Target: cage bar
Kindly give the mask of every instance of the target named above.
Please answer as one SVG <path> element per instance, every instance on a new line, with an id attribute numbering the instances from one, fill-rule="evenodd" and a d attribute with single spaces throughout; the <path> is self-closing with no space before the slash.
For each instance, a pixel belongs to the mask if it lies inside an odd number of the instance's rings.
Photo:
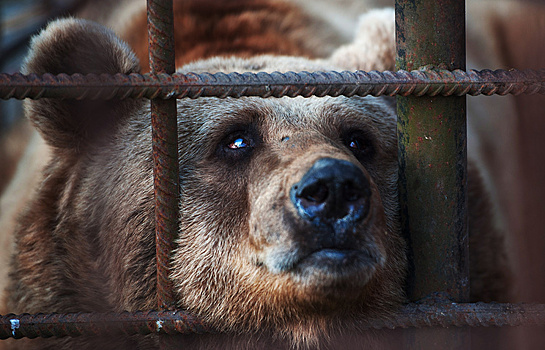
<path id="1" fill-rule="evenodd" d="M 178 139 L 176 103 L 176 99 L 151 99 L 152 138 L 155 206 L 157 280 L 157 286 L 158 308 L 163 309 L 172 309 L 176 308 L 173 287 L 169 276 L 170 268 L 170 256 L 178 230 L 179 177 L 178 160 Z M 152 75 L 161 73 L 172 74 L 175 70 L 174 36 L 173 25 L 173 5 L 172 0 L 148 0 L 147 4 L 150 71 Z"/>
<path id="2" fill-rule="evenodd" d="M 407 291 L 410 300 L 418 300 L 434 292 L 447 292 L 456 302 L 467 302 L 469 298 L 469 256 L 467 228 L 467 165 L 466 142 L 466 100 L 465 96 L 431 97 L 397 96 L 399 185 L 402 230 L 409 243 L 409 271 Z M 465 70 L 465 2 L 457 0 L 396 0 L 396 69 L 414 70 L 424 66 Z M 469 330 L 437 330 L 431 333 L 427 330 L 414 330 L 406 334 L 405 341 L 408 348 L 427 349 L 441 347 L 453 349 L 470 349 Z"/>
<path id="3" fill-rule="evenodd" d="M 447 291 L 457 302 L 466 302 L 469 297 L 469 285 L 466 192 L 466 133 L 465 96 L 437 97 L 427 98 L 397 96 L 400 178 L 400 195 L 404 233 L 410 238 L 414 267 L 409 285 L 409 298 L 417 300 L 437 291 Z M 465 6 L 463 1 L 453 0 L 427 1 L 416 1 L 398 0 L 396 4 L 396 18 L 397 68 L 410 70 L 428 64 L 445 66 L 448 70 L 465 69 Z"/>
<path id="4" fill-rule="evenodd" d="M 146 98 L 152 99 L 159 98 L 239 97 L 244 96 L 276 97 L 289 96 L 363 96 L 367 95 L 436 96 L 482 95 L 529 94 L 545 94 L 545 69 L 537 70 L 471 70 L 467 72 L 460 70 L 451 71 L 437 68 L 429 68 L 409 72 L 402 70 L 395 72 L 360 71 L 352 72 L 330 72 L 244 73 L 160 74 L 154 75 L 146 74 L 114 75 L 102 74 L 44 75 L 28 74 L 30 75 L 0 73 L 0 99 L 47 98 L 105 99 Z"/>
<path id="5" fill-rule="evenodd" d="M 149 311 L 129 313 L 90 313 L 18 315 L 11 314 L 0 317 L 0 339 L 15 338 L 24 338 L 78 336 L 99 336 L 149 334 L 199 334 L 216 332 L 212 328 L 194 316 L 182 311 Z M 446 328 L 470 326 L 475 327 L 484 327 L 545 325 L 545 304 L 457 303 L 444 301 L 437 303 L 414 303 L 403 306 L 400 310 L 386 318 L 361 320 L 360 326 L 362 330 L 375 329 L 416 328 L 442 327 Z"/>

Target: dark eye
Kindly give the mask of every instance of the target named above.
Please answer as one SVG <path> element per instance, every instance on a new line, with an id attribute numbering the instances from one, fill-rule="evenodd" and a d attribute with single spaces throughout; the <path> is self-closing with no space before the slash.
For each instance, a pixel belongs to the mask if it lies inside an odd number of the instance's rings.
<path id="1" fill-rule="evenodd" d="M 360 141 L 357 139 L 352 139 L 354 140 L 350 140 L 348 147 L 354 150 L 362 151 L 362 146 Z"/>
<path id="2" fill-rule="evenodd" d="M 358 132 L 349 132 L 343 139 L 344 143 L 355 156 L 360 160 L 369 160 L 374 154 L 374 148 L 371 140 L 362 133 Z"/>
<path id="3" fill-rule="evenodd" d="M 249 147 L 250 142 L 246 139 L 242 137 L 238 137 L 229 144 L 227 146 L 228 148 L 233 150 L 240 149 L 244 148 Z"/>
<path id="4" fill-rule="evenodd" d="M 241 160 L 245 158 L 251 154 L 251 152 L 255 147 L 255 139 L 252 133 L 248 131 L 240 131 L 231 133 L 226 136 L 221 143 L 218 149 L 218 154 L 223 158 L 234 160 Z"/>

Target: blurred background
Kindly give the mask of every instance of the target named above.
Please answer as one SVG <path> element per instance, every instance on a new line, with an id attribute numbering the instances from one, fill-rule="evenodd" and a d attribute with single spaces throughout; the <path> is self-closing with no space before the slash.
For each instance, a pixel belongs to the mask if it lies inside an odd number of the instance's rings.
<path id="1" fill-rule="evenodd" d="M 84 1 L 78 0 L 1 0 L 0 5 L 0 63 L 1 71 L 7 73 L 13 73 L 18 71 L 22 60 L 28 48 L 28 41 L 30 36 L 34 34 L 47 23 L 50 19 L 75 13 L 80 8 Z M 0 117 L 0 131 L 5 131 L 13 121 L 17 114 L 12 111 L 17 102 L 9 100 L 2 103 L 2 117 Z"/>

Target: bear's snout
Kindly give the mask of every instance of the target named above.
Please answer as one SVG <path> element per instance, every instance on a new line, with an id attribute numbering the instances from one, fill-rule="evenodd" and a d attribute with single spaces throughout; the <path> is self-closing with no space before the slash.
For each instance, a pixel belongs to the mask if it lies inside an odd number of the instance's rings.
<path id="1" fill-rule="evenodd" d="M 341 229 L 345 230 L 350 227 L 355 225 L 369 214 L 369 201 L 371 193 L 369 180 L 360 168 L 351 162 L 345 160 L 330 158 L 319 158 L 302 177 L 300 181 L 293 185 L 290 191 L 290 198 L 300 217 L 315 226 L 330 226 L 336 231 Z"/>

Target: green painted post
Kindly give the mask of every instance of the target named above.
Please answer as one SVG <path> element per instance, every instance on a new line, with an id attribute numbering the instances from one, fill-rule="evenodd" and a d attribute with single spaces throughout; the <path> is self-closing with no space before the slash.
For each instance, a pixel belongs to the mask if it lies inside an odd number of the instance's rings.
<path id="1" fill-rule="evenodd" d="M 434 292 L 447 292 L 456 302 L 467 302 L 469 297 L 469 271 L 467 219 L 466 97 L 405 97 L 397 96 L 398 127 L 399 185 L 403 230 L 409 242 L 411 266 L 408 284 L 408 295 L 411 301 L 416 301 Z M 424 68 L 465 69 L 465 2 L 461 0 L 396 0 L 396 44 L 397 48 L 396 69 L 412 70 Z M 442 329 L 412 330 L 409 342 L 413 348 L 452 348 L 467 349 L 469 345 L 468 332 L 454 332 Z"/>

